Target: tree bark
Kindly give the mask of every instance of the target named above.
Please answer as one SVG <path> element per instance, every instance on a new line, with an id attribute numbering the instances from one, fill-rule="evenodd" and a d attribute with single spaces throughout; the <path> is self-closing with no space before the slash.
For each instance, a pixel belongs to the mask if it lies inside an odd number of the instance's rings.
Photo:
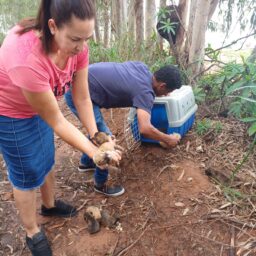
<path id="1" fill-rule="evenodd" d="M 146 40 L 150 40 L 151 37 L 153 32 L 155 31 L 156 21 L 155 17 L 156 11 L 156 7 L 155 0 L 147 0 L 146 3 L 145 23 L 145 32 Z"/>
<path id="2" fill-rule="evenodd" d="M 96 8 L 97 12 L 96 10 L 95 24 L 94 37 L 94 38 L 97 43 L 100 43 L 101 41 L 100 31 L 99 28 L 99 24 L 98 20 L 99 16 L 100 15 L 98 10 Z M 96 7 L 97 5 L 97 0 L 94 0 L 94 3 Z"/>
<path id="3" fill-rule="evenodd" d="M 161 51 L 162 49 L 163 51 L 163 39 L 158 33 L 158 39 Z M 160 9 L 164 8 L 165 6 L 166 8 L 166 0 L 160 0 Z"/>
<path id="4" fill-rule="evenodd" d="M 189 1 L 185 0 L 180 0 L 178 7 L 179 13 L 180 25 L 179 30 L 176 36 L 176 43 L 177 51 L 184 56 L 180 56 L 180 59 L 183 59 L 186 54 L 184 50 L 185 49 L 185 45 L 187 38 L 188 21 L 189 9 Z"/>
<path id="5" fill-rule="evenodd" d="M 219 0 L 212 0 L 210 4 L 210 9 L 208 18 L 208 22 L 211 20 L 212 16 L 216 9 L 217 5 L 219 2 Z"/>
<path id="6" fill-rule="evenodd" d="M 202 67 L 204 59 L 205 35 L 208 23 L 214 12 L 218 3 L 218 0 L 191 0 L 187 1 L 181 0 L 180 2 L 179 9 L 182 22 L 177 36 L 178 38 L 177 49 L 180 60 L 184 68 L 188 69 L 191 79 L 190 83 L 193 81 L 193 77 L 196 77 Z M 188 13 L 188 7 L 190 3 L 189 15 Z M 181 55 L 185 53 L 185 57 Z M 187 21 L 188 15 L 189 19 Z"/>
<path id="7" fill-rule="evenodd" d="M 195 7 L 196 8 L 195 13 L 194 19 L 192 24 L 193 24 L 190 35 L 191 35 L 191 45 L 189 51 L 189 65 L 191 65 L 191 74 L 195 74 L 199 73 L 204 57 L 205 35 L 207 27 L 211 1 L 201 0 L 197 0 Z"/>
<path id="8" fill-rule="evenodd" d="M 122 16 L 121 4 L 120 0 L 116 0 L 116 11 L 115 9 L 116 13 L 116 30 L 117 34 L 116 32 L 118 38 L 122 37 L 121 36 L 122 30 L 122 18 L 121 14 Z"/>
<path id="9" fill-rule="evenodd" d="M 121 0 L 120 4 L 121 20 L 121 24 L 120 22 L 121 28 L 121 34 L 126 34 L 127 30 L 127 1 L 125 0 Z"/>
<path id="10" fill-rule="evenodd" d="M 134 9 L 135 9 L 136 27 L 136 43 L 137 47 L 141 45 L 144 39 L 144 23 L 143 6 L 143 1 L 141 0 L 135 0 L 135 4 Z"/>
<path id="11" fill-rule="evenodd" d="M 95 38 L 97 43 L 100 43 L 101 41 L 101 39 L 99 27 L 98 19 L 96 16 L 95 21 Z"/>
<path id="12" fill-rule="evenodd" d="M 117 2 L 116 0 L 112 0 L 111 3 L 111 36 L 114 41 L 117 37 L 118 33 L 118 29 L 117 26 L 118 28 L 117 17 Z"/>
<path id="13" fill-rule="evenodd" d="M 109 9 L 109 2 L 108 0 L 104 0 L 103 5 L 104 3 L 103 17 L 104 15 L 104 47 L 108 47 L 109 41 L 109 24 L 110 26 L 109 22 L 110 24 Z"/>
<path id="14" fill-rule="evenodd" d="M 133 39 L 135 39 L 135 2 L 134 0 L 130 0 L 129 2 L 128 13 L 128 32 L 129 36 Z"/>

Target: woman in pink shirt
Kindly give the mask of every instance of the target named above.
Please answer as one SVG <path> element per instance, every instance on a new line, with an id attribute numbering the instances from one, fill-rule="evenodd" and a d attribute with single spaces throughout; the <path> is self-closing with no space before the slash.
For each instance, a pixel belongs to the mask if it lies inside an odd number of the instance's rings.
<path id="1" fill-rule="evenodd" d="M 93 158 L 99 151 L 81 132 L 65 119 L 58 106 L 56 98 L 62 96 L 72 83 L 74 100 L 81 121 L 92 138 L 97 130 L 92 109 L 92 105 L 88 90 L 88 53 L 87 40 L 93 35 L 95 11 L 91 0 L 42 0 L 36 19 L 24 20 L 18 25 L 11 29 L 0 48 L 0 149 L 7 165 L 9 179 L 12 184 L 16 204 L 26 231 L 26 242 L 33 255 L 40 256 L 52 255 L 51 249 L 44 233 L 38 226 L 36 220 L 36 188 L 40 188 L 42 199 L 41 215 L 69 217 L 76 214 L 76 208 L 59 200 L 55 200 L 54 189 L 54 174 L 51 170 L 54 164 L 54 132 L 65 141 L 79 150 Z M 109 152 L 111 156 L 117 163 L 120 159 L 120 155 L 115 152 Z"/>

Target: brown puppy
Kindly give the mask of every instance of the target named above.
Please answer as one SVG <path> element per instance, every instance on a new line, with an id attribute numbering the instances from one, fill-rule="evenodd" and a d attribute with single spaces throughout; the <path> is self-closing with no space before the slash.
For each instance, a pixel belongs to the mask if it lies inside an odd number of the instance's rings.
<path id="1" fill-rule="evenodd" d="M 98 166 L 103 166 L 107 164 L 108 165 L 114 166 L 118 165 L 114 162 L 111 156 L 111 152 L 115 151 L 122 152 L 124 149 L 120 146 L 115 144 L 113 140 L 107 134 L 103 132 L 97 132 L 91 140 L 93 141 L 93 143 L 99 147 L 99 151 L 101 151 L 96 155 L 95 155 L 93 159 L 94 163 Z"/>

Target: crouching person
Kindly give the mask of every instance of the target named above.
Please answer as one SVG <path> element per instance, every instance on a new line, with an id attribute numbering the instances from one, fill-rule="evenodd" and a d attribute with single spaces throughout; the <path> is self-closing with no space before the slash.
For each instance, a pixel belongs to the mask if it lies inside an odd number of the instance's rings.
<path id="1" fill-rule="evenodd" d="M 162 132 L 156 128 L 151 124 L 151 113 L 154 103 L 155 96 L 164 96 L 181 87 L 181 78 L 179 69 L 172 65 L 163 67 L 152 74 L 149 69 L 144 63 L 135 61 L 129 61 L 122 63 L 106 62 L 91 64 L 88 71 L 89 90 L 93 105 L 94 114 L 98 130 L 111 135 L 111 132 L 106 123 L 101 112 L 101 108 L 113 108 L 134 107 L 137 111 L 139 130 L 145 137 L 163 142 L 167 147 L 173 147 L 177 145 L 180 139 L 173 135 L 169 135 Z M 108 173 L 108 169 L 103 170 L 96 166 L 88 155 L 83 154 L 81 158 L 81 163 L 78 170 L 86 172 L 93 169 L 96 183 L 95 191 L 110 196 L 117 196 L 124 193 L 124 189 L 120 186 L 114 186 L 111 188 L 107 186 Z M 75 99 L 76 91 L 75 86 L 65 94 L 66 102 L 72 112 L 82 120 L 78 112 L 83 106 L 78 104 Z"/>

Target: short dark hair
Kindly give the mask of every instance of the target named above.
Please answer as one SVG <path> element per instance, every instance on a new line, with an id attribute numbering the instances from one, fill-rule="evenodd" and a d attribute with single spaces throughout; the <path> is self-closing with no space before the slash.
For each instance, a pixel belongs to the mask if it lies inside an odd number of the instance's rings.
<path id="1" fill-rule="evenodd" d="M 167 88 L 171 90 L 178 89 L 180 88 L 182 84 L 181 81 L 181 77 L 180 72 L 178 68 L 172 65 L 168 65 L 161 68 L 157 71 L 154 74 L 155 79 L 159 82 L 163 82 L 166 83 Z"/>
<path id="2" fill-rule="evenodd" d="M 42 38 L 41 36 L 43 47 L 46 53 L 49 53 L 50 49 L 51 42 L 53 37 L 48 26 L 48 20 L 52 18 L 55 22 L 58 28 L 59 28 L 64 24 L 68 23 L 71 19 L 73 15 L 78 18 L 82 20 L 95 18 L 95 9 L 94 4 L 92 0 L 41 0 L 41 2 L 37 15 L 36 19 L 24 19 L 18 24 L 23 28 L 17 33 L 22 34 L 34 29 L 38 30 L 42 32 Z"/>

